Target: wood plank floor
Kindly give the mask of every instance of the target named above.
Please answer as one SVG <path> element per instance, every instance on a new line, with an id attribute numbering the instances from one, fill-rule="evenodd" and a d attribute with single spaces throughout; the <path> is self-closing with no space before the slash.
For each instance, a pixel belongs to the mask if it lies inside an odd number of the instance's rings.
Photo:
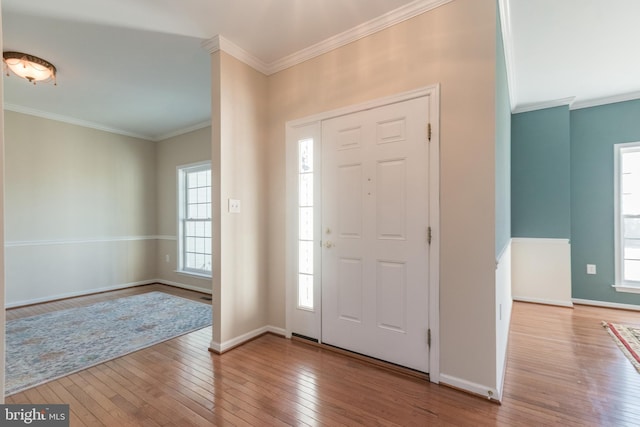
<path id="1" fill-rule="evenodd" d="M 8 397 L 6 403 L 70 403 L 72 426 L 200 426 L 223 425 L 283 426 L 287 425 L 446 426 L 541 425 L 586 426 L 640 426 L 640 377 L 600 324 L 602 320 L 640 325 L 640 313 L 582 306 L 571 309 L 521 303 L 514 303 L 503 404 L 499 405 L 455 390 L 398 374 L 322 349 L 271 335 L 266 335 L 222 355 L 207 352 L 212 329 L 206 328 Z M 202 294 L 159 285 L 137 288 L 6 311 L 8 319 L 32 315 L 155 290 L 198 299 Z"/>

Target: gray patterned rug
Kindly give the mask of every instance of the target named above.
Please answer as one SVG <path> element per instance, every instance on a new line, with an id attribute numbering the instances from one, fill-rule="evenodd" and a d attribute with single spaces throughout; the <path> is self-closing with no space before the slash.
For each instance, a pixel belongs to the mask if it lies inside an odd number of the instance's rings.
<path id="1" fill-rule="evenodd" d="M 26 318 L 6 321 L 6 395 L 15 394 L 26 389 L 87 368 L 212 324 L 212 309 L 210 305 L 159 292 L 152 292 L 94 304 L 84 307 L 68 309 Z"/>

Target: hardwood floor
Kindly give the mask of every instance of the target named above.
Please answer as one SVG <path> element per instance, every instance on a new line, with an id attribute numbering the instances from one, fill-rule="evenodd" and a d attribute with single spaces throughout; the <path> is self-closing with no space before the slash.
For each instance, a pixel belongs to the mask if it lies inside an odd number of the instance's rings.
<path id="1" fill-rule="evenodd" d="M 640 313 L 582 306 L 571 309 L 514 302 L 503 404 L 499 405 L 452 389 L 388 371 L 330 351 L 271 335 L 266 335 L 222 355 L 207 352 L 212 329 L 206 328 L 8 397 L 6 403 L 70 403 L 72 426 L 121 425 L 142 426 L 283 425 L 452 426 L 532 425 L 607 426 L 640 425 L 640 376 L 600 325 L 601 320 L 640 324 Z M 160 290 L 196 299 L 202 294 L 159 285 L 153 285 L 134 289 L 11 310 L 6 313 L 8 319 L 37 314 L 153 290 Z"/>

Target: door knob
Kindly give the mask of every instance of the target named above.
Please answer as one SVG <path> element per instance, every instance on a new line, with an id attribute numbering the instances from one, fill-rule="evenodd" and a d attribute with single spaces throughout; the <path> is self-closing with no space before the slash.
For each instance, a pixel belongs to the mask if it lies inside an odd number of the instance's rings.
<path id="1" fill-rule="evenodd" d="M 330 241 L 326 241 L 324 244 L 325 248 L 327 248 L 328 249 L 333 247 L 335 245 Z"/>

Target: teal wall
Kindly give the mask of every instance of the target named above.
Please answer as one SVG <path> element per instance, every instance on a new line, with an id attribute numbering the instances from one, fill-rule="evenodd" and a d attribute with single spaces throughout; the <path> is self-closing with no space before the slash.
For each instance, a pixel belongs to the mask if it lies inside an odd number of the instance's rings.
<path id="1" fill-rule="evenodd" d="M 512 237 L 546 238 L 570 238 L 570 115 L 568 105 L 512 115 L 511 180 L 511 204 L 512 224 L 511 233 Z"/>
<path id="2" fill-rule="evenodd" d="M 495 190 L 496 196 L 496 224 L 495 228 L 496 238 L 496 258 L 498 258 L 510 241 L 511 235 L 511 183 L 510 179 L 511 173 L 511 115 L 506 66 L 499 12 L 497 20 L 496 43 L 496 169 Z"/>
<path id="3" fill-rule="evenodd" d="M 574 298 L 630 304 L 640 304 L 640 295 L 616 292 L 611 286 L 614 282 L 614 156 L 613 145 L 617 143 L 640 141 L 640 100 L 637 100 L 571 111 L 571 238 L 572 268 L 572 294 Z M 586 263 L 597 264 L 597 275 L 586 275 Z"/>
<path id="4" fill-rule="evenodd" d="M 640 295 L 617 292 L 612 288 L 615 276 L 614 233 L 614 144 L 619 143 L 640 141 L 640 100 L 637 100 L 569 111 L 565 106 L 512 115 L 511 188 L 512 237 L 549 238 L 569 238 L 571 243 L 572 298 L 626 304 L 640 305 Z M 586 264 L 597 264 L 597 275 L 586 275 Z"/>

